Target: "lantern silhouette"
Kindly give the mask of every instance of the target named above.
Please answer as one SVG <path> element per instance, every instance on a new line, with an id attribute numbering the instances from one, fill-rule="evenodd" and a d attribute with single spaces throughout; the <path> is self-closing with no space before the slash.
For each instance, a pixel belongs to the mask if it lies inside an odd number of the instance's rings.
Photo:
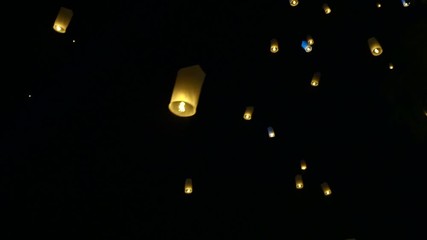
<path id="1" fill-rule="evenodd" d="M 323 182 L 321 185 L 321 188 L 325 196 L 328 196 L 332 194 L 332 192 L 327 182 Z"/>
<path id="2" fill-rule="evenodd" d="M 378 56 L 382 54 L 383 50 L 380 44 L 375 37 L 372 37 L 368 39 L 368 44 L 371 52 L 373 56 Z"/>
<path id="3" fill-rule="evenodd" d="M 310 86 L 317 87 L 319 85 L 320 81 L 320 76 L 321 76 L 320 72 L 315 72 L 317 73 L 314 73 L 310 84 L 312 85 Z"/>
<path id="4" fill-rule="evenodd" d="M 58 14 L 55 20 L 53 27 L 54 30 L 60 33 L 65 33 L 69 24 L 71 20 L 73 15 L 73 11 L 70 9 L 64 7 L 60 7 L 59 13 Z"/>
<path id="5" fill-rule="evenodd" d="M 275 137 L 275 133 L 272 127 L 268 127 L 267 129 L 268 133 L 268 135 L 270 138 L 274 138 Z"/>
<path id="6" fill-rule="evenodd" d="M 193 116 L 196 112 L 197 107 L 202 86 L 205 78 L 205 74 L 199 65 L 195 65 L 183 68 L 178 71 L 171 99 L 169 105 L 169 110 L 174 114 L 180 117 L 186 117 Z"/>
<path id="7" fill-rule="evenodd" d="M 193 191 L 193 187 L 192 180 L 191 178 L 187 178 L 185 181 L 185 185 L 184 190 L 185 194 L 191 194 Z"/>
<path id="8" fill-rule="evenodd" d="M 326 4 L 323 4 L 323 9 L 325 13 L 326 14 L 330 14 L 331 12 L 331 8 L 327 5 L 329 4 L 324 3 Z"/>
<path id="9" fill-rule="evenodd" d="M 252 118 L 252 116 L 254 109 L 252 106 L 248 106 L 245 111 L 243 117 L 245 120 L 251 120 Z"/>
<path id="10" fill-rule="evenodd" d="M 274 38 L 274 39 L 271 40 L 270 45 L 270 51 L 273 53 L 277 53 L 279 51 L 279 47 L 278 40 Z"/>
<path id="11" fill-rule="evenodd" d="M 304 187 L 303 183 L 302 176 L 301 174 L 297 174 L 295 177 L 296 190 L 297 189 L 302 189 Z"/>
<path id="12" fill-rule="evenodd" d="M 289 0 L 290 5 L 293 6 L 293 7 L 298 5 L 299 1 L 297 0 Z"/>
<path id="13" fill-rule="evenodd" d="M 306 170 L 307 169 L 307 165 L 305 160 L 303 158 L 300 162 L 300 166 L 301 170 Z"/>

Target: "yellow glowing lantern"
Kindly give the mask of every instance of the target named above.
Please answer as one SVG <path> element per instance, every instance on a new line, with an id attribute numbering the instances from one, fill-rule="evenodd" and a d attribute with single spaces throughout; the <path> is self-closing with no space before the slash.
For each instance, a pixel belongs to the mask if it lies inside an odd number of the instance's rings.
<path id="1" fill-rule="evenodd" d="M 294 7 L 298 5 L 299 1 L 297 0 L 289 0 L 290 5 Z"/>
<path id="2" fill-rule="evenodd" d="M 275 133 L 272 127 L 268 127 L 267 129 L 268 133 L 268 135 L 270 138 L 274 138 L 275 137 Z"/>
<path id="3" fill-rule="evenodd" d="M 185 181 L 185 188 L 184 190 L 185 194 L 191 194 L 193 191 L 193 187 L 192 180 L 191 178 L 187 178 Z"/>
<path id="4" fill-rule="evenodd" d="M 323 9 L 325 13 L 326 14 L 330 14 L 331 12 L 331 8 L 327 5 L 329 4 L 324 3 L 326 4 L 323 4 Z"/>
<path id="5" fill-rule="evenodd" d="M 373 56 L 378 56 L 382 54 L 383 50 L 381 46 L 375 37 L 372 37 L 368 39 L 368 44 L 371 52 Z"/>
<path id="6" fill-rule="evenodd" d="M 302 189 L 304 185 L 303 184 L 302 175 L 298 174 L 295 176 L 295 180 L 296 188 L 298 189 Z"/>
<path id="7" fill-rule="evenodd" d="M 307 165 L 305 160 L 303 158 L 300 162 L 301 171 L 302 170 L 306 170 L 307 169 Z"/>
<path id="8" fill-rule="evenodd" d="M 307 35 L 307 42 L 309 45 L 313 45 L 314 44 L 314 40 L 311 35 Z"/>
<path id="9" fill-rule="evenodd" d="M 183 68 L 178 71 L 171 99 L 169 105 L 169 110 L 176 115 L 182 117 L 186 117 L 193 116 L 196 112 L 197 107 L 202 86 L 205 78 L 205 74 L 199 65 L 195 65 Z"/>
<path id="10" fill-rule="evenodd" d="M 323 182 L 321 185 L 322 190 L 325 196 L 327 196 L 331 195 L 332 192 L 327 182 Z"/>
<path id="11" fill-rule="evenodd" d="M 376 4 L 377 8 L 381 8 L 381 4 L 379 3 Z"/>
<path id="12" fill-rule="evenodd" d="M 254 109 L 252 106 L 248 106 L 245 111 L 243 117 L 245 120 L 251 120 L 252 118 L 252 116 Z"/>
<path id="13" fill-rule="evenodd" d="M 407 0 L 401 0 L 403 7 L 408 7 L 410 4 L 411 3 Z"/>
<path id="14" fill-rule="evenodd" d="M 312 85 L 310 86 L 317 87 L 319 85 L 320 81 L 320 76 L 321 76 L 320 72 L 315 72 L 317 73 L 314 73 L 310 84 Z"/>
<path id="15" fill-rule="evenodd" d="M 274 39 L 271 40 L 270 49 L 271 52 L 273 53 L 277 53 L 279 51 L 279 47 L 278 40 L 274 38 Z"/>
<path id="16" fill-rule="evenodd" d="M 71 20 L 73 15 L 73 11 L 70 9 L 64 7 L 60 7 L 60 9 L 55 21 L 53 27 L 54 30 L 60 33 L 65 33 L 69 24 Z"/>
<path id="17" fill-rule="evenodd" d="M 390 70 L 394 69 L 394 65 L 391 63 L 389 63 L 389 68 Z"/>

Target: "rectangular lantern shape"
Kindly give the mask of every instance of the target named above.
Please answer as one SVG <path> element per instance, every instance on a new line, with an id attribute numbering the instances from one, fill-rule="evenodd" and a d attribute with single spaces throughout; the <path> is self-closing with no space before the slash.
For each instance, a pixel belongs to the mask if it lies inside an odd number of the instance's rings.
<path id="1" fill-rule="evenodd" d="M 301 170 L 306 170 L 307 169 L 307 165 L 305 160 L 303 158 L 300 162 L 300 166 Z"/>
<path id="2" fill-rule="evenodd" d="M 251 120 L 252 118 L 252 116 L 254 109 L 252 106 L 248 106 L 245 111 L 243 117 L 245 120 Z"/>
<path id="3" fill-rule="evenodd" d="M 271 40 L 270 45 L 270 51 L 273 53 L 277 53 L 279 51 L 279 47 L 278 40 L 274 38 L 274 39 Z"/>
<path id="4" fill-rule="evenodd" d="M 309 45 L 313 45 L 314 44 L 314 40 L 312 36 L 311 35 L 307 35 L 307 42 Z"/>
<path id="5" fill-rule="evenodd" d="M 382 54 L 383 50 L 380 44 L 375 37 L 372 37 L 368 39 L 368 44 L 372 55 L 374 56 L 378 56 Z"/>
<path id="6" fill-rule="evenodd" d="M 295 177 L 296 190 L 297 189 L 302 189 L 304 187 L 303 184 L 302 176 L 301 174 L 297 174 Z"/>
<path id="7" fill-rule="evenodd" d="M 321 185 L 322 190 L 325 196 L 327 196 L 331 195 L 332 192 L 327 182 L 323 182 Z"/>
<path id="8" fill-rule="evenodd" d="M 169 110 L 174 114 L 180 117 L 188 117 L 193 116 L 196 112 L 200 94 L 204 80 L 206 75 L 202 69 L 199 65 L 188 66 L 190 67 L 181 68 L 178 72 L 173 91 L 169 105 Z"/>
<path id="9" fill-rule="evenodd" d="M 275 133 L 272 127 L 268 127 L 267 129 L 268 131 L 268 135 L 270 138 L 274 138 L 275 137 Z"/>
<path id="10" fill-rule="evenodd" d="M 311 86 L 316 87 L 319 85 L 320 81 L 320 76 L 321 76 L 320 72 L 316 72 L 315 74 L 314 72 L 311 82 Z"/>
<path id="11" fill-rule="evenodd" d="M 325 13 L 326 14 L 330 14 L 331 13 L 331 9 L 328 4 L 324 3 L 326 4 L 323 4 L 323 9 Z"/>
<path id="12" fill-rule="evenodd" d="M 63 7 L 61 7 L 58 14 L 53 26 L 53 29 L 58 32 L 61 33 L 65 33 L 71 20 L 73 15 L 73 11 L 70 9 Z"/>
<path id="13" fill-rule="evenodd" d="M 193 187 L 192 180 L 191 178 L 187 178 L 185 181 L 185 188 L 184 190 L 185 194 L 191 194 L 193 191 Z"/>

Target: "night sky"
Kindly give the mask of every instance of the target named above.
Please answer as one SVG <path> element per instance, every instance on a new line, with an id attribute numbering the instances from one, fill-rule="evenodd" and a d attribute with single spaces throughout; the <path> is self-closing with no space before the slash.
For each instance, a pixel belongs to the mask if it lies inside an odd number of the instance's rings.
<path id="1" fill-rule="evenodd" d="M 427 1 L 413 1 L 405 8 L 399 0 L 379 1 L 326 1 L 333 12 L 326 15 L 322 8 L 323 1 L 301 0 L 295 8 L 287 0 L 241 1 L 73 1 L 69 0 L 6 6 L 3 11 L 15 16 L 6 21 L 2 86 L 2 109 L 0 143 L 0 198 L 3 239 L 36 237 L 111 239 L 380 239 L 395 237 L 402 239 L 420 239 L 425 233 L 425 166 L 427 144 Z M 178 69 L 198 64 L 206 74 L 195 116 L 184 118 L 172 114 L 168 108 Z M 72 9 L 74 14 L 65 34 L 54 31 L 53 24 L 61 6 Z M 384 50 L 380 56 L 372 56 L 367 40 L 375 36 Z M 300 45 L 308 34 L 314 38 L 313 50 L 307 54 Z M 247 106 L 254 106 L 253 120 L 245 121 L 242 116 Z M 193 194 L 184 194 L 185 178 L 193 179 Z M 310 82 L 314 72 L 321 72 L 320 85 L 312 88 Z M 295 189 L 295 174 L 303 174 L 304 189 Z M 279 41 L 279 51 L 274 54 L 269 51 L 272 38 Z M 324 181 L 331 187 L 332 195 L 324 196 L 320 186 Z M 307 163 L 307 170 L 301 171 L 298 165 L 303 158 Z M 276 137 L 268 138 L 267 127 L 273 127 Z"/>

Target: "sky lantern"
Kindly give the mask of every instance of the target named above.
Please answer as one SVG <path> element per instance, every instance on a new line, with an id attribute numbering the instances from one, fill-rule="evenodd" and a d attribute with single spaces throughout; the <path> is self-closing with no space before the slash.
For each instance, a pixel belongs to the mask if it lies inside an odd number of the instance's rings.
<path id="1" fill-rule="evenodd" d="M 375 37 L 372 37 L 368 39 L 368 44 L 372 55 L 374 56 L 378 56 L 382 54 L 383 50 L 380 44 Z"/>
<path id="2" fill-rule="evenodd" d="M 56 31 L 60 33 L 65 33 L 69 24 L 71 20 L 73 15 L 73 11 L 70 9 L 64 7 L 60 7 L 60 9 L 54 23 L 53 28 Z"/>
<path id="3" fill-rule="evenodd" d="M 332 194 L 332 192 L 327 182 L 323 182 L 322 184 L 321 182 L 321 188 L 325 196 L 328 196 Z"/>
<path id="4" fill-rule="evenodd" d="M 254 107 L 252 106 L 247 106 L 244 113 L 243 118 L 246 120 L 250 120 L 252 119 L 252 115 L 254 110 Z"/>
<path id="5" fill-rule="evenodd" d="M 193 187 L 192 180 L 191 178 L 187 178 L 185 181 L 185 183 L 184 190 L 185 194 L 191 194 L 193 191 Z"/>

